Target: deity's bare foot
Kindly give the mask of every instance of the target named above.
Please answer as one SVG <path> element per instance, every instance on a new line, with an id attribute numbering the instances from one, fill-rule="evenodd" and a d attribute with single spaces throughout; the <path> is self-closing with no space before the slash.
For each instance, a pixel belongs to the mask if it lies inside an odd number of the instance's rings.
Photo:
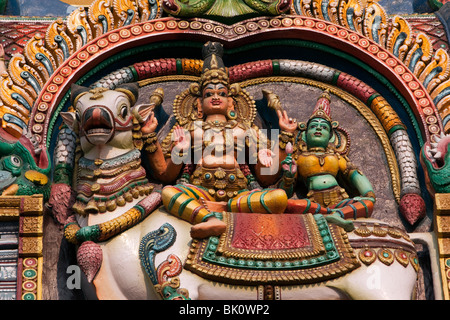
<path id="1" fill-rule="evenodd" d="M 191 233 L 190 233 L 192 238 L 200 239 L 212 236 L 218 236 L 225 232 L 226 228 L 226 224 L 222 221 L 214 217 L 212 217 L 206 221 L 193 226 L 191 229 Z"/>
<path id="2" fill-rule="evenodd" d="M 333 224 L 337 225 L 343 228 L 345 231 L 350 232 L 354 230 L 355 228 L 353 222 L 350 220 L 346 220 L 343 218 L 337 213 L 331 213 L 333 214 L 325 215 L 325 217 L 326 221 Z"/>
<path id="3" fill-rule="evenodd" d="M 210 212 L 220 212 L 227 211 L 227 202 L 221 201 L 206 201 L 205 199 L 204 203 Z"/>

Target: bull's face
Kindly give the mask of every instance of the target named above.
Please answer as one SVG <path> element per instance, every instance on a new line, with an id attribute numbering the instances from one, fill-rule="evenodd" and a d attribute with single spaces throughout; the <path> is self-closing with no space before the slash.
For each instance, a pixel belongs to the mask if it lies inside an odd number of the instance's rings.
<path id="1" fill-rule="evenodd" d="M 98 145 L 107 144 L 111 139 L 114 133 L 114 121 L 111 114 L 108 109 L 104 106 L 100 105 L 95 105 L 88 108 L 82 113 L 81 108 L 77 108 L 76 112 L 77 116 L 80 120 L 80 136 L 84 136 L 88 142 L 94 145 Z"/>
<path id="2" fill-rule="evenodd" d="M 78 87 L 73 92 L 75 96 L 72 100 L 75 113 L 61 113 L 66 123 L 73 128 L 78 134 L 82 145 L 100 146 L 110 144 L 124 144 L 124 139 L 131 141 L 131 135 L 133 123 L 133 117 L 131 109 L 136 99 L 136 95 L 132 91 L 125 89 L 110 90 L 103 88 L 87 89 Z M 121 142 L 114 141 L 120 135 Z"/>
<path id="3" fill-rule="evenodd" d="M 130 98 L 124 93 L 119 91 L 106 91 L 102 93 L 103 97 L 95 99 L 96 93 L 89 92 L 78 99 L 75 107 L 77 120 L 79 121 L 80 137 L 85 137 L 88 142 L 94 145 L 101 145 L 106 144 L 111 141 L 116 132 L 132 130 L 132 115 L 130 110 L 131 106 Z"/>

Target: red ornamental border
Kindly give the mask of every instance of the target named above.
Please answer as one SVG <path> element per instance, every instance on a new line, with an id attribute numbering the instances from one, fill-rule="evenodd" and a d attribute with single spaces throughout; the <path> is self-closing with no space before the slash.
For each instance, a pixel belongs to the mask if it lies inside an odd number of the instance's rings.
<path id="1" fill-rule="evenodd" d="M 390 52 L 371 40 L 355 32 L 329 22 L 302 16 L 286 16 L 269 19 L 265 17 L 247 20 L 230 26 L 203 19 L 184 20 L 172 18 L 159 19 L 123 27 L 109 32 L 91 41 L 76 52 L 57 69 L 46 83 L 35 103 L 37 107 L 33 109 L 29 125 L 34 135 L 41 145 L 45 145 L 48 125 L 52 114 L 66 92 L 70 89 L 70 85 L 79 79 L 94 66 L 111 56 L 129 48 L 160 41 L 167 41 L 181 39 L 185 40 L 204 41 L 213 40 L 222 42 L 227 47 L 234 47 L 263 40 L 276 39 L 294 39 L 307 40 L 328 45 L 356 57 L 388 78 L 391 82 L 400 92 L 412 108 L 418 121 L 426 141 L 434 140 L 443 129 L 439 114 L 429 94 L 416 77 L 408 68 Z"/>

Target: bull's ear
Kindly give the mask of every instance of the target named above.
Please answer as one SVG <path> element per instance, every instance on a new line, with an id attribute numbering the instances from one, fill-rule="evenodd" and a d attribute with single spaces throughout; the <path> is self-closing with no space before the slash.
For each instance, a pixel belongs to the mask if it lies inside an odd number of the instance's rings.
<path id="1" fill-rule="evenodd" d="M 76 84 L 72 84 L 71 87 L 71 102 L 73 106 L 75 106 L 77 98 L 82 94 L 83 94 L 89 91 L 89 88 L 77 85 Z"/>
<path id="2" fill-rule="evenodd" d="M 69 127 L 73 129 L 74 129 L 75 122 L 76 120 L 76 116 L 75 112 L 61 112 L 60 114 L 65 124 Z"/>
<path id="3" fill-rule="evenodd" d="M 115 90 L 123 92 L 129 97 L 132 106 L 133 105 L 137 102 L 139 90 L 139 86 L 137 83 L 133 82 L 134 83 L 125 83 L 120 85 L 115 88 Z"/>

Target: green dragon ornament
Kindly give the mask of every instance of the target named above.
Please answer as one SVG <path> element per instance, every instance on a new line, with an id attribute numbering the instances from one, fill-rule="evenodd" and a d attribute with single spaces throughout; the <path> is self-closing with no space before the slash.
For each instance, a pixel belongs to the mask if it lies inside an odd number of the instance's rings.
<path id="1" fill-rule="evenodd" d="M 253 0 L 167 0 L 163 2 L 163 9 L 169 14 L 178 17 L 207 17 L 207 18 L 220 20 L 223 22 L 229 21 L 237 18 L 248 17 L 259 15 L 279 15 L 285 12 L 289 9 L 290 4 L 290 0 L 273 0 L 269 1 Z"/>
<path id="2" fill-rule="evenodd" d="M 436 139 L 436 141 L 431 143 L 427 142 L 421 150 L 420 161 L 425 170 L 427 188 L 432 195 L 436 193 L 450 193 L 450 135 L 445 135 L 442 133 L 440 137 Z"/>
<path id="3" fill-rule="evenodd" d="M 0 135 L 0 189 L 1 195 L 27 195 L 42 194 L 46 202 L 49 197 L 51 181 L 49 177 L 50 169 L 51 168 L 46 151 L 39 149 L 36 142 L 26 134 L 16 141 L 9 141 Z"/>

